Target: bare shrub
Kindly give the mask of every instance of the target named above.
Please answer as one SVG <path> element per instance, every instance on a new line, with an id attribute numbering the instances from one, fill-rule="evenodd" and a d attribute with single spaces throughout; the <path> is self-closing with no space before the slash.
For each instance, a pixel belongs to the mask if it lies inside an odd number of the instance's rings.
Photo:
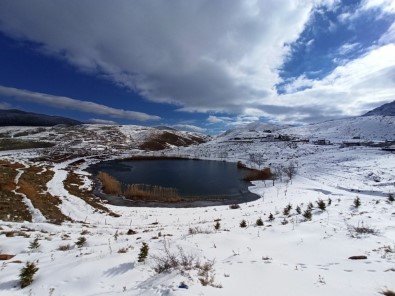
<path id="1" fill-rule="evenodd" d="M 127 253 L 128 251 L 128 247 L 123 247 L 125 248 L 120 248 L 118 251 L 118 253 Z"/>
<path id="2" fill-rule="evenodd" d="M 87 229 L 83 229 L 85 230 L 82 230 L 80 234 L 82 235 L 86 235 L 90 233 L 89 232 Z"/>
<path id="3" fill-rule="evenodd" d="M 65 244 L 67 245 L 60 245 L 57 249 L 57 250 L 62 251 L 66 251 L 71 249 L 71 245 L 69 244 Z"/>
<path id="4" fill-rule="evenodd" d="M 112 194 L 119 195 L 122 193 L 121 186 L 120 182 L 113 177 L 108 174 L 104 172 L 100 171 L 97 176 L 100 181 L 102 184 L 102 189 L 104 193 L 108 194 Z"/>
<path id="5" fill-rule="evenodd" d="M 202 229 L 201 227 L 195 226 L 197 227 L 190 227 L 188 231 L 188 232 L 190 235 L 201 234 L 208 234 L 212 233 L 211 231 L 207 229 Z"/>
<path id="6" fill-rule="evenodd" d="M 380 232 L 376 229 L 366 224 L 363 221 L 356 226 L 355 226 L 347 224 L 347 228 L 350 236 L 354 238 L 360 238 L 367 235 L 378 235 L 379 233 Z"/>
<path id="7" fill-rule="evenodd" d="M 151 256 L 155 263 L 154 270 L 158 273 L 169 272 L 173 270 L 178 270 L 182 272 L 193 270 L 197 270 L 198 278 L 202 285 L 205 286 L 209 285 L 215 287 L 222 287 L 219 285 L 214 283 L 214 277 L 215 273 L 214 266 L 215 260 L 210 260 L 203 263 L 200 262 L 200 258 L 193 254 L 186 254 L 181 246 L 177 247 L 178 252 L 171 252 L 168 245 L 165 241 L 162 255 L 155 255 Z"/>
<path id="8" fill-rule="evenodd" d="M 240 207 L 240 205 L 238 204 L 232 204 L 228 207 L 231 209 L 239 209 Z"/>
<path id="9" fill-rule="evenodd" d="M 284 218 L 282 222 L 281 220 L 281 224 L 284 225 L 286 225 L 290 222 Z"/>
<path id="10" fill-rule="evenodd" d="M 284 172 L 291 182 L 292 184 L 292 180 L 295 175 L 297 171 L 297 168 L 294 162 L 292 160 L 288 165 L 288 166 L 283 168 L 283 172 Z"/>
<path id="11" fill-rule="evenodd" d="M 204 286 L 209 286 L 207 285 L 214 286 L 214 279 L 215 281 L 214 274 L 214 269 L 213 267 L 215 262 L 214 261 L 208 261 L 203 264 L 198 266 L 198 274 L 200 283 Z"/>
<path id="12" fill-rule="evenodd" d="M 249 153 L 249 158 L 250 162 L 255 164 L 260 168 L 262 164 L 263 164 L 265 159 L 264 158 L 264 154 L 262 153 L 251 153 L 250 155 Z"/>

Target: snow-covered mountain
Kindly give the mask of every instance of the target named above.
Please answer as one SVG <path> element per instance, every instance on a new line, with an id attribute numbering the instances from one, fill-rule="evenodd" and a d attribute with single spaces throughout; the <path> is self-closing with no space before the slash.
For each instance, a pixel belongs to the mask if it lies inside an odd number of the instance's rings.
<path id="1" fill-rule="evenodd" d="M 72 125 L 77 125 L 82 123 L 76 120 L 68 118 L 57 116 L 51 116 L 42 114 L 27 112 L 19 110 L 13 109 L 7 110 L 0 110 L 0 126 L 54 126 L 59 124 Z"/>
<path id="2" fill-rule="evenodd" d="M 290 127 L 289 125 L 280 125 L 269 123 L 257 122 L 253 122 L 246 125 L 239 126 L 233 129 L 227 131 L 219 135 L 218 138 L 225 138 L 229 139 L 234 138 L 258 138 L 265 134 L 272 133 Z"/>
<path id="3" fill-rule="evenodd" d="M 371 116 L 375 115 L 388 116 L 395 116 L 395 101 L 393 101 L 393 102 L 385 104 L 370 111 L 364 114 L 363 116 Z"/>
<path id="4" fill-rule="evenodd" d="M 359 139 L 369 141 L 376 141 L 395 140 L 395 117 L 373 116 L 365 116 L 363 117 L 357 117 L 334 120 L 321 123 L 306 125 L 307 126 L 294 127 L 282 130 L 282 133 L 290 135 L 301 136 L 310 139 L 324 139 L 339 143 L 343 141 Z"/>
<path id="5" fill-rule="evenodd" d="M 218 136 L 217 140 L 245 140 L 265 138 L 271 137 L 277 137 L 280 135 L 287 135 L 293 138 L 300 138 L 312 140 L 324 139 L 334 143 L 340 143 L 351 140 L 376 141 L 395 140 L 395 117 L 391 116 L 373 116 L 368 116 L 354 117 L 334 120 L 313 124 L 295 127 L 266 123 L 256 122 L 230 130 Z"/>

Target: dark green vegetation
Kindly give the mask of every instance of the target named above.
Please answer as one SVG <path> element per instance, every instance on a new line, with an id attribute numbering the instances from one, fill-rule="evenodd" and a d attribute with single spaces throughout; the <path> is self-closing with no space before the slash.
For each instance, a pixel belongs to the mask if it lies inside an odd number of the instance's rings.
<path id="1" fill-rule="evenodd" d="M 0 139 L 0 151 L 11 150 L 29 149 L 42 148 L 49 148 L 55 146 L 55 144 L 47 142 L 43 142 L 30 140 L 24 140 L 16 139 L 6 138 L 4 139 Z"/>
<path id="2" fill-rule="evenodd" d="M 149 248 L 148 244 L 144 242 L 143 241 L 141 248 L 140 247 L 140 252 L 138 256 L 138 262 L 144 262 L 148 256 Z"/>
<path id="3" fill-rule="evenodd" d="M 32 284 L 33 282 L 33 278 L 35 274 L 39 269 L 35 263 L 33 262 L 26 262 L 26 264 L 21 270 L 19 275 L 21 288 L 24 288 Z"/>

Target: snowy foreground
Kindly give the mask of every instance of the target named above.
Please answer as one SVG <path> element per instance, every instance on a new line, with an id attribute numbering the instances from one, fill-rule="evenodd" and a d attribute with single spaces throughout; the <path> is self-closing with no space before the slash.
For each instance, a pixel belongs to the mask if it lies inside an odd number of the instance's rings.
<path id="1" fill-rule="evenodd" d="M 281 181 L 254 182 L 249 190 L 261 196 L 260 200 L 240 205 L 239 209 L 221 206 L 187 209 L 151 208 L 125 208 L 109 206 L 111 210 L 122 215 L 116 218 L 96 213 L 80 199 L 69 194 L 63 187 L 67 162 L 54 166 L 55 175 L 48 185 L 48 191 L 62 200 L 61 211 L 74 219 L 85 223 L 64 223 L 60 226 L 42 222 L 42 218 L 36 212 L 34 223 L 13 223 L 0 221 L 2 232 L 22 230 L 31 237 L 0 235 L 0 253 L 17 255 L 0 266 L 0 295 L 242 295 L 377 295 L 385 289 L 395 290 L 395 202 L 388 202 L 388 193 L 395 193 L 394 173 L 395 155 L 372 148 L 354 148 L 341 150 L 336 147 L 316 148 L 306 145 L 301 152 L 297 150 L 292 152 L 298 164 L 298 171 L 291 183 L 286 177 Z M 198 267 L 186 268 L 181 267 L 162 273 L 154 272 L 159 258 L 164 258 L 165 247 L 179 259 L 181 253 L 194 258 L 194 265 L 213 262 L 212 268 L 205 274 Z M 18 275 L 26 261 L 36 262 L 39 269 L 31 286 L 20 289 Z M 148 258 L 143 262 L 137 262 L 143 241 L 149 245 Z M 310 201 L 314 206 L 311 220 L 306 220 L 302 215 Z M 236 154 L 227 153 L 229 162 L 244 158 L 241 151 Z M 79 249 L 75 243 L 81 235 L 87 239 L 87 244 Z M 326 210 L 319 210 L 316 202 L 321 199 L 326 202 Z M 28 248 L 36 237 L 40 238 L 38 248 Z M 292 207 L 289 215 L 284 215 L 283 210 L 289 203 Z M 348 257 L 365 255 L 368 259 L 352 260 Z M 358 208 L 353 205 L 357 196 L 362 203 Z M 256 151 L 267 149 L 261 145 L 250 148 Z M 257 218 L 262 218 L 264 226 L 256 226 Z M 247 228 L 239 227 L 242 220 L 247 221 Z M 206 287 L 201 284 L 202 279 L 210 282 Z M 297 205 L 301 208 L 302 214 L 296 214 Z M 269 222 L 270 212 L 276 218 Z M 195 154 L 209 147 L 204 145 Z M 137 234 L 127 234 L 131 228 Z M 213 227 L 219 221 L 219 230 Z"/>

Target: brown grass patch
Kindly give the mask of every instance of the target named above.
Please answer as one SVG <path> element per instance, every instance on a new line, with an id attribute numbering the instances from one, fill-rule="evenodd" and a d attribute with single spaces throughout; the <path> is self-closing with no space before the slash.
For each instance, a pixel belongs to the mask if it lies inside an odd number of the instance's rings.
<path id="1" fill-rule="evenodd" d="M 25 169 L 19 181 L 19 185 L 20 187 L 18 191 L 26 195 L 26 197 L 30 199 L 34 207 L 38 209 L 48 221 L 57 224 L 59 224 L 65 221 L 71 221 L 71 219 L 63 214 L 58 207 L 61 203 L 61 201 L 47 192 L 46 183 L 51 180 L 54 174 L 53 171 L 48 170 L 42 173 L 42 168 L 40 167 L 32 166 L 26 169 Z"/>
<path id="2" fill-rule="evenodd" d="M 270 168 L 265 168 L 261 170 L 259 170 L 251 169 L 247 176 L 243 179 L 247 181 L 266 180 L 270 180 L 272 177 L 273 176 L 271 172 Z"/>
<path id="3" fill-rule="evenodd" d="M 0 220 L 6 221 L 19 222 L 28 221 L 32 221 L 32 217 L 24 202 L 22 201 L 22 197 L 16 194 L 12 191 L 16 189 L 15 178 L 18 173 L 16 169 L 24 167 L 22 165 L 17 163 L 13 164 L 4 160 L 0 160 Z"/>
<path id="4" fill-rule="evenodd" d="M 97 176 L 100 181 L 102 184 L 102 191 L 107 194 L 116 195 L 121 195 L 122 193 L 121 185 L 120 182 L 113 177 L 108 174 L 104 172 L 100 171 Z"/>

